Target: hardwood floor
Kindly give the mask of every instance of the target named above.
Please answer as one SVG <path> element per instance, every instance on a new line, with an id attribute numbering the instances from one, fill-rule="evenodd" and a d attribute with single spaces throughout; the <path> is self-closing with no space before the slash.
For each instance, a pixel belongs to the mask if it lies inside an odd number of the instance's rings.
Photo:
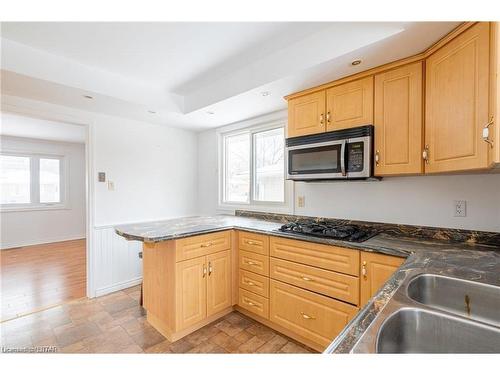
<path id="1" fill-rule="evenodd" d="M 1 322 L 68 301 L 86 296 L 86 258 L 85 239 L 75 240 L 30 246 L 0 251 L 1 277 Z"/>
<path id="2" fill-rule="evenodd" d="M 85 298 L 62 304 L 56 307 L 5 322 L 0 325 L 0 344 L 4 353 L 21 348 L 50 348 L 50 352 L 69 353 L 250 353 L 311 353 L 313 350 L 237 312 L 233 312 L 173 343 L 169 342 L 147 322 L 145 310 L 139 305 L 140 286 L 131 288 L 94 299 Z"/>

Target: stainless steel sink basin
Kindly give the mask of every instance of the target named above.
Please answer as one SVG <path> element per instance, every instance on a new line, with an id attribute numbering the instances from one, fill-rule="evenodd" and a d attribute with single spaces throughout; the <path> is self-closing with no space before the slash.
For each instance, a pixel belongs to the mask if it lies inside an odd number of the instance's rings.
<path id="1" fill-rule="evenodd" d="M 463 316 L 468 318 L 498 326 L 500 326 L 500 287 L 471 281 L 436 275 L 428 274 L 421 274 L 410 281 L 407 291 L 408 297 L 419 303 L 444 311 Z"/>
<path id="2" fill-rule="evenodd" d="M 404 308 L 398 310 L 385 320 L 379 330 L 376 341 L 376 352 L 381 353 L 500 353 L 500 328 L 495 327 L 448 315 L 415 308 Z"/>

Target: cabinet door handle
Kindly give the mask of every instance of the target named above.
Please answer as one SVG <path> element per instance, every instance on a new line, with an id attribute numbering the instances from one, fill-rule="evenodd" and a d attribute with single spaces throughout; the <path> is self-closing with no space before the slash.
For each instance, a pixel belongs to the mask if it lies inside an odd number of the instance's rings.
<path id="1" fill-rule="evenodd" d="M 326 117 L 328 125 L 329 123 L 330 125 L 331 119 L 330 110 L 329 112 L 328 110 Z"/>
<path id="2" fill-rule="evenodd" d="M 379 166 L 380 154 L 379 150 L 376 150 L 375 155 L 375 160 L 376 166 Z"/>
<path id="3" fill-rule="evenodd" d="M 208 275 L 210 276 L 212 273 L 213 269 L 211 263 L 212 262 L 209 262 Z"/>
<path id="4" fill-rule="evenodd" d="M 203 277 L 204 279 L 207 273 L 207 269 L 205 263 L 203 266 Z"/>
<path id="5" fill-rule="evenodd" d="M 483 140 L 487 143 L 493 148 L 493 141 L 489 139 L 489 128 L 494 122 L 494 120 L 493 115 L 490 119 L 490 120 L 483 128 L 482 132 L 482 136 Z"/>
<path id="6" fill-rule="evenodd" d="M 320 124 L 323 125 L 324 123 L 324 114 L 322 114 L 324 113 L 320 114 Z"/>
<path id="7" fill-rule="evenodd" d="M 199 246 L 203 248 L 205 247 L 209 247 L 213 245 L 213 243 L 211 242 L 207 242 L 209 243 L 202 244 Z"/>
<path id="8" fill-rule="evenodd" d="M 423 160 L 424 160 L 426 164 L 429 164 L 429 145 L 425 145 L 424 149 L 422 153 Z"/>
<path id="9" fill-rule="evenodd" d="M 306 276 L 302 276 L 301 278 L 305 281 L 314 281 L 314 280 Z"/>
<path id="10" fill-rule="evenodd" d="M 300 313 L 304 319 L 309 320 L 315 320 L 316 318 L 307 314 L 303 313 L 305 312 L 300 312 Z"/>
<path id="11" fill-rule="evenodd" d="M 362 269 L 361 271 L 362 275 L 366 280 L 367 276 L 367 267 L 366 269 L 367 262 L 365 261 L 363 261 L 362 265 Z"/>

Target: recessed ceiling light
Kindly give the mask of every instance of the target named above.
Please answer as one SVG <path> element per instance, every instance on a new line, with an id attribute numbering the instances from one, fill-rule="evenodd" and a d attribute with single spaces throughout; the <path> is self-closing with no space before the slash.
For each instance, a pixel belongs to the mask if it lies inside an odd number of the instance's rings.
<path id="1" fill-rule="evenodd" d="M 84 98 L 89 99 L 95 99 L 91 96 L 89 95 L 83 95 Z"/>
<path id="2" fill-rule="evenodd" d="M 148 113 L 152 114 L 156 114 L 156 111 L 150 110 L 148 110 Z"/>
<path id="3" fill-rule="evenodd" d="M 264 91 L 262 93 L 261 91 L 261 95 L 264 97 L 269 96 L 272 94 L 268 91 Z"/>
<path id="4" fill-rule="evenodd" d="M 212 111 L 207 111 L 206 113 L 210 115 L 214 115 L 216 113 Z"/>
<path id="5" fill-rule="evenodd" d="M 351 62 L 352 67 L 353 66 L 360 65 L 362 61 L 362 60 L 357 59 L 359 60 L 355 60 Z"/>

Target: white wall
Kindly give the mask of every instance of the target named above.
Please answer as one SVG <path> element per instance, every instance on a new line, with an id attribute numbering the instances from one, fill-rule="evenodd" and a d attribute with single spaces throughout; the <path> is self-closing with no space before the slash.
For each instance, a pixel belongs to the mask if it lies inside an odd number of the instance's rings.
<path id="1" fill-rule="evenodd" d="M 472 175 L 399 177 L 386 178 L 377 182 L 358 181 L 310 183 L 294 182 L 294 202 L 301 195 L 305 196 L 305 207 L 301 208 L 295 206 L 290 212 L 298 215 L 319 216 L 381 222 L 491 231 L 500 232 L 500 174 L 470 174 Z M 198 195 L 199 199 L 199 211 L 204 214 L 217 214 L 218 189 L 217 184 L 217 135 L 215 130 L 209 130 L 198 134 L 199 157 L 198 161 L 199 179 Z M 467 200 L 467 217 L 453 217 L 453 200 Z"/>
<path id="2" fill-rule="evenodd" d="M 68 168 L 67 172 L 69 186 L 67 207 L 59 209 L 24 211 L 1 212 L 1 240 L 0 245 L 1 249 L 81 238 L 85 238 L 85 145 L 80 143 L 58 142 L 6 136 L 0 136 L 2 150 L 39 153 L 53 153 L 66 156 Z"/>
<path id="3" fill-rule="evenodd" d="M 119 224 L 194 215 L 198 212 L 197 207 L 197 137 L 196 133 L 170 127 L 83 111 L 28 99 L 2 95 L 2 110 L 55 121 L 61 121 L 89 125 L 89 150 L 90 173 L 88 186 L 92 205 L 90 209 L 92 226 L 89 230 L 91 239 L 88 266 L 90 280 L 89 295 L 94 296 L 103 294 L 139 283 L 142 276 L 141 262 L 138 257 L 138 253 L 143 248 L 140 242 L 128 242 L 114 233 L 113 226 Z M 97 172 L 105 172 L 108 179 L 114 182 L 116 188 L 112 191 L 107 189 L 107 184 L 97 182 Z"/>

